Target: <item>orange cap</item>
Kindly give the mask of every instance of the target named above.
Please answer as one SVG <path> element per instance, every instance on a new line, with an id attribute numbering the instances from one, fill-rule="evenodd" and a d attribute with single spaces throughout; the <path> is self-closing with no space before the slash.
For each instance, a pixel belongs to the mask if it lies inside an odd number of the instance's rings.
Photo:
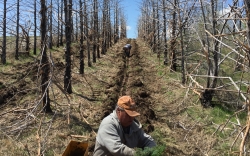
<path id="1" fill-rule="evenodd" d="M 137 112 L 136 113 L 135 104 L 135 103 L 130 96 L 123 96 L 119 98 L 117 104 L 118 106 L 124 109 L 129 116 L 134 117 L 138 116 L 141 114 Z"/>

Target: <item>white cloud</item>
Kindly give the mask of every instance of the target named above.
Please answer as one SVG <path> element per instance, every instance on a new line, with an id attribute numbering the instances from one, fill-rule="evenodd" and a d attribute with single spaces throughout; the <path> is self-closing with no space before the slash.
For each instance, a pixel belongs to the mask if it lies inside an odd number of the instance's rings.
<path id="1" fill-rule="evenodd" d="M 232 8 L 229 7 L 225 8 L 219 11 L 219 15 L 225 15 L 229 13 L 231 9 Z"/>
<path id="2" fill-rule="evenodd" d="M 126 30 L 129 30 L 127 31 L 131 30 L 131 26 L 126 26 Z"/>

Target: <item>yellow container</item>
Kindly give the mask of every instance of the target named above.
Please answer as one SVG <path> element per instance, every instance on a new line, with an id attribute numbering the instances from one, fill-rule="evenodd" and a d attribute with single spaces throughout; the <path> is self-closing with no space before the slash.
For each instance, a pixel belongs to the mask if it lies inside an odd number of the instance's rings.
<path id="1" fill-rule="evenodd" d="M 88 156 L 88 142 L 83 142 L 75 141 L 71 140 L 67 147 L 62 156 Z"/>

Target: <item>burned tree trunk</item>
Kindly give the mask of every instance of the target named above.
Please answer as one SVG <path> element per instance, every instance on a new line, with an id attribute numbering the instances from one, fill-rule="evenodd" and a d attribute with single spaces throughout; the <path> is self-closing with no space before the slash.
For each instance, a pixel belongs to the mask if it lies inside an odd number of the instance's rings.
<path id="1" fill-rule="evenodd" d="M 49 49 L 52 49 L 53 44 L 52 41 L 52 6 L 53 8 L 52 4 L 52 0 L 50 2 L 50 6 L 49 19 L 50 19 L 49 22 L 49 35 L 50 33 L 49 38 Z"/>
<path id="2" fill-rule="evenodd" d="M 177 66 L 176 51 L 176 30 L 177 22 L 176 13 L 177 15 L 176 10 L 177 12 L 176 8 L 177 10 L 176 4 L 177 6 L 177 0 L 174 0 L 174 5 L 172 26 L 172 37 L 170 45 L 171 55 L 171 70 L 175 71 L 177 70 Z"/>
<path id="3" fill-rule="evenodd" d="M 19 52 L 18 54 L 19 46 L 19 14 L 20 16 L 19 9 L 20 5 L 19 4 L 19 0 L 17 0 L 17 18 L 16 31 L 16 35 L 17 33 L 16 38 L 16 47 L 15 52 L 16 50 L 15 55 L 15 59 L 18 60 L 19 58 Z"/>
<path id="4" fill-rule="evenodd" d="M 94 22 L 93 27 L 93 34 L 92 32 L 93 38 L 93 51 L 92 55 L 93 59 L 93 63 L 96 63 L 96 53 L 97 43 L 96 39 L 97 41 L 97 37 L 96 30 L 98 29 L 97 26 L 98 20 L 97 16 L 98 18 L 97 13 L 98 15 L 97 8 L 97 0 L 94 0 L 93 4 L 94 2 L 93 8 L 94 12 L 93 19 Z"/>
<path id="5" fill-rule="evenodd" d="M 4 13 L 3 18 L 3 36 L 2 49 L 1 60 L 3 64 L 6 64 L 6 17 L 7 11 L 6 4 L 7 0 L 4 0 L 4 10 L 2 11 L 4 11 L 3 15 Z"/>
<path id="6" fill-rule="evenodd" d="M 37 46 L 36 48 L 37 44 L 37 37 L 36 30 L 37 26 L 36 17 L 36 0 L 34 0 L 34 43 L 33 50 L 33 54 L 36 55 L 37 51 Z"/>
<path id="7" fill-rule="evenodd" d="M 71 43 L 71 30 L 72 24 L 71 20 L 72 6 L 72 0 L 69 0 L 69 3 L 68 0 L 64 0 L 64 4 L 65 18 L 65 27 L 66 45 L 65 54 L 66 68 L 64 78 L 64 89 L 67 93 L 71 94 L 72 93 L 71 76 L 71 47 L 70 49 Z"/>
<path id="8" fill-rule="evenodd" d="M 63 46 L 63 25 L 61 21 L 61 29 L 59 30 L 61 30 L 60 35 L 60 46 Z M 65 3 L 61 2 L 61 20 L 63 19 L 63 10 L 64 4 Z"/>
<path id="9" fill-rule="evenodd" d="M 61 1 L 57 0 L 57 4 L 58 2 L 57 7 L 57 19 L 58 17 L 57 26 L 57 42 L 56 46 L 59 47 L 60 43 L 59 44 L 60 36 L 60 30 L 61 32 L 60 27 L 60 21 L 59 23 L 60 15 L 60 2 Z"/>
<path id="10" fill-rule="evenodd" d="M 166 33 L 167 35 L 166 24 L 167 20 L 166 19 L 166 9 L 167 8 L 163 7 L 163 26 L 164 24 L 163 29 L 163 33 L 164 47 L 163 53 L 164 55 L 164 65 L 168 65 L 168 58 L 167 43 L 167 38 Z M 163 6 L 165 6 L 165 0 L 163 0 L 162 3 Z"/>
<path id="11" fill-rule="evenodd" d="M 83 1 L 79 0 L 80 8 L 80 35 L 81 33 L 80 38 L 80 67 L 79 71 L 80 69 L 79 73 L 82 74 L 84 74 L 84 51 L 83 42 L 84 38 L 83 33 L 84 33 L 83 28 L 83 15 L 82 6 L 82 2 Z"/>
<path id="12" fill-rule="evenodd" d="M 52 112 L 50 105 L 49 90 L 49 75 L 50 69 L 47 55 L 46 50 L 47 50 L 46 41 L 46 25 L 47 23 L 46 18 L 47 7 L 46 9 L 46 4 L 45 0 L 41 0 L 41 12 L 40 10 L 41 18 L 41 52 L 42 56 L 41 67 L 41 83 L 42 89 L 43 107 L 43 111 L 47 113 Z"/>

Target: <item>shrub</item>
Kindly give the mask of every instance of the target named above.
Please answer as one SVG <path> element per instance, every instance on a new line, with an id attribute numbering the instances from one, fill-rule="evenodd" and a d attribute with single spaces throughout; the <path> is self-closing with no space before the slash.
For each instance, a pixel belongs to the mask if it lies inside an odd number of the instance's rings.
<path id="1" fill-rule="evenodd" d="M 165 146 L 161 145 L 160 146 L 150 147 L 152 148 L 146 147 L 144 149 L 138 148 L 136 150 L 135 156 L 164 156 Z"/>

